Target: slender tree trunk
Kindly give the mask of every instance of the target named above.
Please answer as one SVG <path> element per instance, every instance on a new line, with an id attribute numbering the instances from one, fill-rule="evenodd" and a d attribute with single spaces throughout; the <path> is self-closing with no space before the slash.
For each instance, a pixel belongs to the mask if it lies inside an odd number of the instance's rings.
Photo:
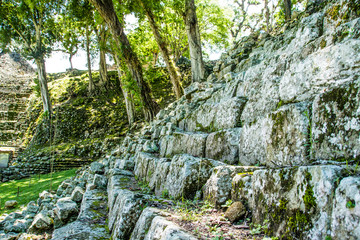
<path id="1" fill-rule="evenodd" d="M 158 52 L 153 52 L 153 64 L 152 62 L 153 67 L 155 67 L 157 62 L 158 56 Z"/>
<path id="2" fill-rule="evenodd" d="M 43 102 L 43 106 L 44 112 L 48 112 L 51 116 L 52 110 L 52 108 L 49 94 L 47 82 L 46 72 L 44 59 L 42 58 L 35 60 L 37 67 L 38 74 L 40 87 L 42 102 Z"/>
<path id="3" fill-rule="evenodd" d="M 106 62 L 106 57 L 105 52 L 104 50 L 100 48 L 100 58 L 99 65 L 100 79 L 101 85 L 107 88 L 108 82 L 108 78 Z"/>
<path id="4" fill-rule="evenodd" d="M 91 96 L 91 93 L 92 95 L 95 89 L 95 86 L 92 77 L 91 63 L 90 54 L 90 33 L 87 25 L 86 30 L 86 47 L 87 63 L 88 67 L 89 83 L 88 90 Z"/>
<path id="5" fill-rule="evenodd" d="M 100 59 L 99 63 L 100 81 L 101 85 L 106 89 L 108 84 L 108 78 L 106 62 L 106 53 L 104 49 L 106 44 L 106 33 L 105 22 L 100 28 L 99 37 L 99 41 Z"/>
<path id="6" fill-rule="evenodd" d="M 117 54 L 114 54 L 114 58 L 117 66 L 118 75 L 120 86 L 121 89 L 123 94 L 126 108 L 128 119 L 129 124 L 130 126 L 134 123 L 135 119 L 135 106 L 133 100 L 133 98 L 131 92 L 127 90 L 124 86 L 122 86 L 121 76 L 123 75 L 121 70 L 120 59 Z"/>
<path id="7" fill-rule="evenodd" d="M 37 66 L 39 81 L 41 96 L 43 104 L 43 108 L 44 112 L 48 112 L 50 117 L 52 113 L 52 108 L 50 98 L 47 82 L 47 78 L 46 73 L 44 56 L 40 55 L 35 61 Z M 36 47 L 39 52 L 42 48 L 41 33 L 41 25 L 39 25 L 35 24 L 36 36 Z"/>
<path id="8" fill-rule="evenodd" d="M 148 84 L 144 79 L 141 65 L 136 54 L 132 49 L 130 43 L 118 18 L 115 12 L 112 0 L 89 0 L 96 8 L 108 25 L 114 37 L 115 42 L 119 46 L 124 58 L 126 64 L 130 71 L 133 78 L 136 82 L 140 90 L 141 99 L 144 105 L 144 113 L 146 121 L 151 121 L 159 110 L 159 106 L 152 98 L 151 94 L 151 90 Z"/>
<path id="9" fill-rule="evenodd" d="M 70 70 L 73 70 L 73 66 L 72 61 L 73 54 L 70 54 L 69 59 L 70 66 Z"/>
<path id="10" fill-rule="evenodd" d="M 196 13 L 196 9 L 195 5 L 194 0 L 185 0 L 185 11 L 183 16 L 186 28 L 188 39 L 190 54 L 191 59 L 192 81 L 194 82 L 198 82 L 202 81 L 205 77 L 205 70 L 202 56 L 201 43 L 199 28 Z"/>
<path id="11" fill-rule="evenodd" d="M 166 42 L 161 35 L 158 27 L 155 21 L 155 17 L 150 9 L 144 4 L 143 0 L 139 0 L 145 12 L 152 30 L 165 62 L 167 67 L 176 97 L 178 100 L 184 93 L 184 91 L 181 85 L 180 80 L 180 75 L 177 68 L 176 67 L 174 61 L 171 59 L 167 44 Z"/>
<path id="12" fill-rule="evenodd" d="M 291 19 L 291 15 L 292 15 L 291 11 L 292 5 L 291 0 L 284 0 L 284 5 L 285 19 L 286 21 L 290 21 Z"/>
<path id="13" fill-rule="evenodd" d="M 267 0 L 265 0 L 264 7 L 265 11 L 265 15 L 266 29 L 267 33 L 270 33 L 272 31 L 270 23 L 270 15 L 269 6 L 268 8 L 269 1 Z"/>

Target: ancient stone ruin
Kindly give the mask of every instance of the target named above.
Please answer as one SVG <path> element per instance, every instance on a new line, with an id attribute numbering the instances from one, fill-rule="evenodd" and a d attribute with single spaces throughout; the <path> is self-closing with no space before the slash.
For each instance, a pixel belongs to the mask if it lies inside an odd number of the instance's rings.
<path id="1" fill-rule="evenodd" d="M 360 158 L 360 39 L 360 17 L 343 22 L 342 17 L 349 8 L 346 1 L 334 1 L 319 12 L 309 12 L 298 21 L 285 26 L 282 33 L 273 37 L 265 34 L 252 35 L 241 40 L 228 52 L 221 57 L 207 81 L 193 84 L 185 90 L 185 96 L 159 112 L 155 120 L 135 134 L 127 136 L 123 142 L 103 159 L 83 168 L 74 179 L 63 182 L 56 194 L 41 195 L 38 205 L 32 203 L 27 207 L 34 213 L 31 221 L 23 220 L 28 235 L 54 229 L 52 239 L 155 239 L 197 239 L 196 234 L 187 232 L 173 221 L 174 217 L 160 207 L 166 203 L 165 197 L 177 200 L 192 199 L 206 199 L 220 209 L 228 200 L 241 203 L 251 215 L 253 224 L 267 225 L 267 235 L 285 239 L 360 239 L 360 178 L 356 168 L 349 165 Z M 25 213 L 15 221 L 15 215 L 0 224 L 0 228 L 10 232 L 25 218 Z M 135 186 L 136 179 L 146 183 L 151 193 L 144 193 Z M 338 13 L 335 17 L 332 13 L 335 8 Z"/>

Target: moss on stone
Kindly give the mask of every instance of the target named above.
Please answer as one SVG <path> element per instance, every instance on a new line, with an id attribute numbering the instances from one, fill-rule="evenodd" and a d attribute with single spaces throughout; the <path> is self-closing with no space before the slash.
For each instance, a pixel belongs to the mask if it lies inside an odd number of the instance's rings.
<path id="1" fill-rule="evenodd" d="M 339 5 L 334 5 L 334 6 L 328 9 L 326 13 L 332 20 L 337 20 L 339 17 L 339 13 L 341 6 Z"/>

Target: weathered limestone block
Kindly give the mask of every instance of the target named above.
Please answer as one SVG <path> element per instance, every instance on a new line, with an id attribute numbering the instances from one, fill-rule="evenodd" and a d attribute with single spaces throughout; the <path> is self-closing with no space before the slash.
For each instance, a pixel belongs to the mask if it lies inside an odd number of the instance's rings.
<path id="1" fill-rule="evenodd" d="M 249 200 L 251 199 L 252 195 L 252 178 L 253 172 L 248 172 L 246 173 L 239 173 L 234 176 L 232 180 L 231 199 L 233 202 L 240 201 L 244 204 L 246 208 L 249 208 Z"/>
<path id="2" fill-rule="evenodd" d="M 308 103 L 300 103 L 298 104 L 292 104 L 281 107 L 275 112 L 271 113 L 269 117 L 271 118 L 269 139 L 266 139 L 266 166 L 283 166 L 304 165 L 309 162 L 309 141 L 308 137 L 310 125 L 310 112 Z"/>
<path id="3" fill-rule="evenodd" d="M 109 173 L 109 179 L 107 188 L 108 196 L 108 202 L 109 212 L 112 212 L 115 203 L 118 195 L 120 193 L 122 193 L 122 189 L 128 188 L 132 186 L 135 181 L 134 175 L 133 173 L 129 171 L 116 169 L 112 169 Z"/>
<path id="4" fill-rule="evenodd" d="M 348 177 L 343 179 L 342 179 L 339 185 L 336 190 L 335 194 L 335 198 L 333 204 L 332 218 L 331 225 L 331 235 L 332 239 L 355 239 L 359 238 L 360 234 L 360 177 Z"/>
<path id="5" fill-rule="evenodd" d="M 156 141 L 152 141 L 148 140 L 144 143 L 143 148 L 143 150 L 144 152 L 155 153 L 159 151 L 159 149 L 155 142 Z"/>
<path id="6" fill-rule="evenodd" d="M 107 199 L 106 192 L 102 189 L 92 189 L 89 185 L 84 194 L 83 199 L 81 203 L 80 212 L 76 221 L 70 223 L 60 228 L 55 229 L 51 238 L 55 240 L 72 239 L 110 239 L 109 233 L 106 228 L 107 206 Z"/>
<path id="7" fill-rule="evenodd" d="M 81 202 L 84 194 L 84 190 L 80 187 L 76 186 L 71 195 L 71 200 L 73 200 L 75 202 Z"/>
<path id="8" fill-rule="evenodd" d="M 336 180 L 341 176 L 342 168 L 338 166 L 320 166 L 298 167 L 286 168 L 278 170 L 263 170 L 255 171 L 252 177 L 252 185 L 253 193 L 249 204 L 253 214 L 253 222 L 263 224 L 264 220 L 269 220 L 268 234 L 284 238 L 297 238 L 302 239 L 307 236 L 310 239 L 325 239 L 330 229 L 329 219 L 331 215 L 332 205 L 332 197 L 334 193 L 336 185 Z"/>
<path id="9" fill-rule="evenodd" d="M 106 188 L 107 184 L 107 180 L 106 176 L 97 174 L 95 174 L 93 180 L 92 184 L 99 188 Z"/>
<path id="10" fill-rule="evenodd" d="M 232 183 L 233 179 L 236 175 L 241 174 L 252 172 L 260 168 L 256 167 L 236 166 L 223 165 L 225 166 L 219 166 L 214 168 L 210 177 L 204 186 L 204 198 L 212 203 L 217 207 L 221 207 L 221 205 L 225 204 L 227 200 L 231 199 Z"/>
<path id="11" fill-rule="evenodd" d="M 92 225 L 88 223 L 79 221 L 76 221 L 54 230 L 52 237 L 52 240 L 76 239 L 110 239 L 110 237 L 106 230 L 106 229 L 103 224 L 96 224 Z"/>
<path id="12" fill-rule="evenodd" d="M 310 99 L 317 94 L 321 93 L 335 84 L 356 80 L 358 76 L 357 72 L 354 75 L 354 70 L 360 66 L 360 57 L 357 53 L 359 50 L 359 44 L 360 40 L 356 39 L 352 39 L 341 43 L 329 46 L 310 55 L 302 61 L 291 65 L 280 81 L 279 89 L 281 100 L 287 102 L 302 101 Z"/>
<path id="13" fill-rule="evenodd" d="M 131 171 L 133 170 L 135 165 L 133 157 L 129 154 L 122 158 L 118 159 L 115 160 L 114 168 L 122 169 Z"/>
<path id="14" fill-rule="evenodd" d="M 309 163 L 310 158 L 309 153 L 310 145 L 308 137 L 308 134 L 310 126 L 310 111 L 308 107 L 308 103 L 289 104 L 281 107 L 276 111 L 269 114 L 251 125 L 245 125 L 240 138 L 239 159 L 239 163 L 243 165 L 253 165 L 257 164 L 266 165 L 271 167 L 278 166 L 304 165 Z"/>
<path id="15" fill-rule="evenodd" d="M 21 233 L 26 231 L 27 227 L 26 225 L 26 221 L 22 219 L 18 219 L 11 223 L 6 223 L 4 227 L 4 232 L 7 233 L 13 232 L 14 233 Z"/>
<path id="16" fill-rule="evenodd" d="M 111 237 L 114 239 L 127 239 L 130 237 L 131 233 L 134 228 L 137 221 L 140 216 L 143 209 L 146 201 L 143 196 L 143 195 L 135 193 L 126 189 L 121 189 L 112 208 L 109 212 L 108 223 L 109 229 L 111 233 Z"/>
<path id="17" fill-rule="evenodd" d="M 76 202 L 72 201 L 70 197 L 66 197 L 58 200 L 56 204 L 56 209 L 55 207 L 54 212 L 62 224 L 67 224 L 66 223 L 74 221 L 77 217 L 79 212 Z"/>
<path id="18" fill-rule="evenodd" d="M 148 207 L 144 209 L 139 218 L 131 235 L 130 240 L 143 240 L 145 236 L 148 232 L 150 227 L 153 220 L 156 216 L 164 216 L 165 214 L 164 212 L 156 208 Z"/>
<path id="19" fill-rule="evenodd" d="M 234 129 L 224 130 L 212 133 L 208 136 L 206 140 L 206 144 L 205 157 L 208 158 L 224 162 L 228 164 L 236 164 L 239 158 L 238 153 L 239 155 L 239 141 L 241 132 L 241 128 L 236 128 Z"/>
<path id="20" fill-rule="evenodd" d="M 360 81 L 355 81 L 332 89 L 316 97 L 313 104 L 312 130 L 313 140 L 312 138 L 313 152 L 314 159 L 323 159 L 344 161 L 354 159 L 360 157 L 360 140 L 359 136 L 360 132 Z"/>
<path id="21" fill-rule="evenodd" d="M 199 158 L 198 158 L 185 154 L 182 155 L 176 155 L 172 158 L 166 182 L 166 189 L 171 197 L 178 199 L 183 197 L 189 199 L 193 199 L 197 191 L 201 189 L 206 182 L 210 176 L 213 168 L 224 164 L 217 161 Z"/>
<path id="22" fill-rule="evenodd" d="M 93 162 L 92 164 L 91 162 L 90 169 L 91 173 L 96 174 L 103 174 L 104 172 L 104 168 L 105 168 L 104 164 L 103 164 L 99 162 Z"/>
<path id="23" fill-rule="evenodd" d="M 263 118 L 250 125 L 244 125 L 240 136 L 239 151 L 239 165 L 250 166 L 257 165 L 265 163 L 266 155 L 266 139 L 270 139 L 270 120 L 267 118 Z"/>
<path id="24" fill-rule="evenodd" d="M 174 223 L 171 222 L 160 216 L 157 216 L 152 220 L 151 225 L 145 237 L 143 238 L 146 240 L 164 240 L 179 239 L 194 240 L 198 238 L 196 238 L 190 234 L 181 229 L 181 228 Z"/>
<path id="25" fill-rule="evenodd" d="M 183 130 L 192 132 L 199 131 L 207 132 L 211 132 L 224 129 L 240 127 L 241 125 L 241 121 L 240 119 L 242 111 L 246 103 L 246 99 L 241 97 L 237 97 L 233 98 L 225 99 L 218 103 L 207 103 L 203 104 L 192 113 L 179 123 L 179 127 Z"/>
<path id="26" fill-rule="evenodd" d="M 163 157 L 171 157 L 177 154 L 184 154 L 184 153 L 192 155 L 196 157 L 205 157 L 205 149 L 207 134 L 198 133 L 194 133 L 174 132 L 172 135 L 163 137 L 160 143 L 160 155 Z"/>
<path id="27" fill-rule="evenodd" d="M 29 229 L 28 230 L 29 233 L 41 233 L 45 231 L 49 230 L 53 228 L 54 222 L 46 213 L 42 212 L 39 212 L 35 217 Z"/>
<path id="28" fill-rule="evenodd" d="M 166 191 L 166 182 L 170 167 L 171 161 L 170 159 L 162 158 L 155 162 L 157 164 L 152 165 L 153 167 L 153 173 L 150 178 L 148 183 L 151 190 L 153 190 L 157 196 L 159 196 L 163 195 Z"/>
<path id="29" fill-rule="evenodd" d="M 106 216 L 107 210 L 107 198 L 106 193 L 104 190 L 94 189 L 87 188 L 85 192 L 83 197 L 83 201 L 81 202 L 80 211 L 79 216 L 78 214 L 77 220 L 82 221 L 83 221 L 94 220 L 92 221 L 99 220 Z"/>

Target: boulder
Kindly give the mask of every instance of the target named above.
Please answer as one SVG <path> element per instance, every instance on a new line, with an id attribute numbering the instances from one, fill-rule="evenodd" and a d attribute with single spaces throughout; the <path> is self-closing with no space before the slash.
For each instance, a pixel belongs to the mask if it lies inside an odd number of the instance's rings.
<path id="1" fill-rule="evenodd" d="M 96 186 L 98 188 L 106 188 L 107 184 L 107 180 L 106 176 L 97 174 L 95 174 L 93 180 L 92 184 Z"/>
<path id="2" fill-rule="evenodd" d="M 38 212 L 39 208 L 35 202 L 33 201 L 32 201 L 28 203 L 26 208 L 26 212 L 27 214 L 36 213 Z"/>
<path id="3" fill-rule="evenodd" d="M 226 210 L 225 215 L 226 218 L 230 220 L 229 221 L 233 223 L 239 220 L 244 217 L 246 213 L 246 209 L 242 202 L 233 202 L 230 207 Z"/>
<path id="4" fill-rule="evenodd" d="M 73 191 L 71 195 L 71 200 L 78 203 L 81 202 L 84 194 L 84 190 L 81 187 L 77 186 Z"/>
<path id="5" fill-rule="evenodd" d="M 96 174 L 103 174 L 104 172 L 105 167 L 104 164 L 97 162 L 93 162 L 92 164 L 91 162 L 90 169 L 91 173 Z"/>
<path id="6" fill-rule="evenodd" d="M 60 221 L 60 225 L 66 224 L 66 223 L 74 221 L 77 217 L 79 212 L 76 202 L 72 201 L 70 197 L 66 197 L 58 200 L 55 207 L 54 212 L 56 216 Z M 58 226 L 54 226 L 56 227 L 60 226 L 56 224 Z"/>
<path id="7" fill-rule="evenodd" d="M 4 205 L 4 208 L 7 209 L 15 208 L 18 204 L 19 203 L 15 200 L 8 200 L 10 201 L 6 201 Z"/>
<path id="8" fill-rule="evenodd" d="M 40 212 L 40 213 L 36 215 L 29 229 L 28 230 L 29 233 L 42 233 L 49 230 L 53 229 L 54 224 L 54 220 L 49 217 L 45 212 Z"/>

